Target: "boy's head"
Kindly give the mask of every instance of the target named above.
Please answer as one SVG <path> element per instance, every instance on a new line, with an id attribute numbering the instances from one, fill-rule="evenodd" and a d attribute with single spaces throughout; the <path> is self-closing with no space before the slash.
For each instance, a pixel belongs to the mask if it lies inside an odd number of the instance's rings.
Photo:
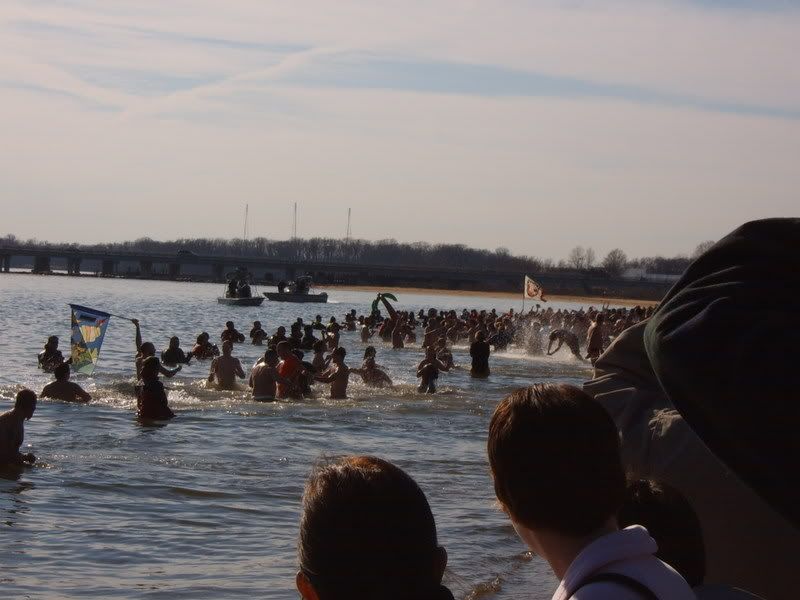
<path id="1" fill-rule="evenodd" d="M 15 400 L 14 410 L 19 411 L 25 419 L 30 420 L 36 410 L 37 398 L 36 393 L 29 389 L 23 389 L 17 393 Z"/>
<path id="2" fill-rule="evenodd" d="M 68 364 L 62 363 L 55 368 L 53 372 L 55 377 L 57 381 L 65 381 L 69 380 L 70 374 L 70 368 Z"/>
<path id="3" fill-rule="evenodd" d="M 268 349 L 265 353 L 264 358 L 265 362 L 268 366 L 273 367 L 277 365 L 279 361 L 278 353 L 273 349 Z"/>
<path id="4" fill-rule="evenodd" d="M 625 496 L 625 476 L 621 462 L 618 431 L 606 410 L 579 388 L 562 384 L 538 384 L 513 392 L 498 405 L 491 419 L 487 446 L 496 495 L 513 522 L 533 531 L 545 530 L 568 536 L 583 537 L 600 529 L 616 516 Z"/>

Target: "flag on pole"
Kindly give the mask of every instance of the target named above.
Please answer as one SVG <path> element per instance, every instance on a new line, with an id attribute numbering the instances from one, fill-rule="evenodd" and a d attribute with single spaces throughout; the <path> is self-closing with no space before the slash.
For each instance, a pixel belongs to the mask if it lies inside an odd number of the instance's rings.
<path id="1" fill-rule="evenodd" d="M 95 368 L 104 337 L 111 315 L 107 313 L 78 305 L 70 304 L 72 312 L 71 354 L 73 370 L 84 374 L 91 375 Z"/>
<path id="2" fill-rule="evenodd" d="M 542 286 L 530 277 L 526 275 L 524 279 L 524 299 L 539 299 L 543 302 L 547 302 L 544 296 L 544 292 Z"/>

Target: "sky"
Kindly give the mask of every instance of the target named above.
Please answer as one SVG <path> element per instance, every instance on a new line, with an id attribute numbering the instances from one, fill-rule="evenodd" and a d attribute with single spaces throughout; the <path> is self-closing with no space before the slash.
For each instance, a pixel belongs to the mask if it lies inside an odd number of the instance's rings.
<path id="1" fill-rule="evenodd" d="M 297 203 L 299 236 L 344 237 L 350 207 L 353 237 L 510 248 L 513 253 L 561 259 L 576 245 L 594 248 L 599 256 L 618 246 L 630 256 L 690 254 L 701 241 L 717 239 L 748 219 L 800 215 L 800 68 L 800 3 L 774 0 L 367 0 L 2 0 L 0 12 L 0 233 L 51 241 L 98 242 L 139 238 L 241 237 L 248 203 L 250 235 L 283 240 L 291 236 L 293 204 Z"/>

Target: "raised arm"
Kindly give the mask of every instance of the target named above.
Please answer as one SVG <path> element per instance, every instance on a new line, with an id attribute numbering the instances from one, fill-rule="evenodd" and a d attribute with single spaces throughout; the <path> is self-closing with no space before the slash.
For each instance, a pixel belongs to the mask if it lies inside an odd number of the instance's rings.
<path id="1" fill-rule="evenodd" d="M 139 352 L 142 344 L 142 340 L 140 328 L 140 324 L 138 319 L 131 319 L 131 321 L 135 327 L 135 341 L 137 354 Z"/>
<path id="2" fill-rule="evenodd" d="M 237 360 L 235 369 L 236 375 L 240 378 L 245 378 L 245 374 L 241 365 L 240 361 Z"/>

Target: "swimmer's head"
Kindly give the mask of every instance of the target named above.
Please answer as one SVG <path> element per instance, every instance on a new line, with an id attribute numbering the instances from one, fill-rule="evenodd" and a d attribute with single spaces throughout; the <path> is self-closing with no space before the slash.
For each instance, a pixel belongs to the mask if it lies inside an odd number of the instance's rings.
<path id="1" fill-rule="evenodd" d="M 45 347 L 49 347 L 53 349 L 57 348 L 59 344 L 59 337 L 57 336 L 52 336 L 48 337 L 46 342 Z"/>
<path id="2" fill-rule="evenodd" d="M 68 364 L 62 363 L 55 368 L 53 372 L 55 377 L 59 381 L 68 381 L 70 374 L 70 368 Z"/>
<path id="3" fill-rule="evenodd" d="M 253 326 L 254 330 L 256 328 L 261 328 L 262 326 L 261 322 L 259 321 L 254 321 Z"/>
<path id="4" fill-rule="evenodd" d="M 201 345 L 205 343 L 206 339 L 207 338 L 204 338 L 202 334 L 201 334 L 197 336 L 196 340 L 196 344 Z"/>
<path id="5" fill-rule="evenodd" d="M 287 357 L 291 355 L 291 347 L 289 343 L 285 341 L 280 341 L 276 347 L 276 351 L 279 357 L 283 360 L 287 358 Z"/>
<path id="6" fill-rule="evenodd" d="M 273 349 L 268 349 L 265 353 L 264 357 L 265 363 L 269 366 L 274 367 L 279 361 L 278 353 Z"/>
<path id="7" fill-rule="evenodd" d="M 234 329 L 234 322 L 232 321 L 227 321 L 226 324 L 226 328 L 229 329 Z"/>
<path id="8" fill-rule="evenodd" d="M 147 357 L 155 355 L 155 347 L 153 343 L 149 342 L 143 342 L 140 347 L 140 351 L 141 355 Z"/>
<path id="9" fill-rule="evenodd" d="M 222 344 L 222 352 L 224 356 L 230 356 L 232 352 L 233 348 L 233 344 L 230 340 L 226 341 Z"/>
<path id="10" fill-rule="evenodd" d="M 203 342 L 205 342 L 209 341 L 210 337 L 210 335 L 209 333 L 204 331 L 198 337 L 203 339 Z"/>
<path id="11" fill-rule="evenodd" d="M 36 393 L 29 389 L 23 389 L 16 394 L 14 409 L 20 411 L 24 418 L 28 420 L 32 417 L 36 409 L 37 399 Z"/>
<path id="12" fill-rule="evenodd" d="M 174 349 L 178 348 L 180 344 L 180 339 L 176 336 L 174 336 L 170 338 L 169 343 L 169 348 Z"/>
<path id="13" fill-rule="evenodd" d="M 336 360 L 343 361 L 346 356 L 346 351 L 344 347 L 339 346 L 334 349 L 332 353 L 333 359 Z"/>
<path id="14" fill-rule="evenodd" d="M 367 346 L 364 352 L 364 358 L 375 357 L 376 355 L 376 350 L 374 346 Z"/>
<path id="15" fill-rule="evenodd" d="M 286 330 L 287 329 L 283 326 L 279 326 L 277 329 L 277 334 L 280 336 L 285 336 Z"/>

